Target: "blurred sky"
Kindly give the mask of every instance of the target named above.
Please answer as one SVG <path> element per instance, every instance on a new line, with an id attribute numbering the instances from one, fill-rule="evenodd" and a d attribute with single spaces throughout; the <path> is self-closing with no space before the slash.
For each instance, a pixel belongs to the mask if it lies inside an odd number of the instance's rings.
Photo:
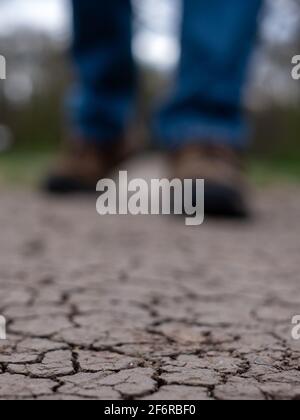
<path id="1" fill-rule="evenodd" d="M 135 54 L 139 60 L 149 65 L 156 66 L 162 69 L 168 69 L 176 64 L 180 53 L 177 40 L 178 36 L 178 28 L 180 20 L 181 0 L 133 0 L 137 16 L 137 30 L 133 45 Z M 70 35 L 70 5 L 68 0 L 0 0 L 0 36 L 12 32 L 21 27 L 27 27 L 45 31 L 58 38 Z M 300 25 L 299 9 L 296 11 L 295 0 L 265 0 L 268 8 L 262 29 L 263 36 L 268 42 L 287 43 L 295 34 Z"/>

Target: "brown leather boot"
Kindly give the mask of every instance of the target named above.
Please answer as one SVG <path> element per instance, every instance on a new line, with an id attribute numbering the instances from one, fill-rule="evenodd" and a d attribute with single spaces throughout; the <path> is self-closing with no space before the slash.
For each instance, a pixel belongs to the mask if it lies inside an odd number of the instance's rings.
<path id="1" fill-rule="evenodd" d="M 69 194 L 91 192 L 95 192 L 98 181 L 105 177 L 122 161 L 123 157 L 119 143 L 112 146 L 100 147 L 89 141 L 79 140 L 69 142 L 66 146 L 65 150 L 52 171 L 44 183 L 43 188 L 46 192 L 54 194 Z"/>
<path id="2" fill-rule="evenodd" d="M 172 174 L 172 178 L 187 179 L 205 179 L 205 215 L 233 217 L 247 217 L 249 214 L 248 206 L 246 201 L 247 191 L 248 187 L 245 174 L 245 161 L 242 154 L 226 146 L 206 145 L 195 144 L 185 146 L 171 156 Z"/>

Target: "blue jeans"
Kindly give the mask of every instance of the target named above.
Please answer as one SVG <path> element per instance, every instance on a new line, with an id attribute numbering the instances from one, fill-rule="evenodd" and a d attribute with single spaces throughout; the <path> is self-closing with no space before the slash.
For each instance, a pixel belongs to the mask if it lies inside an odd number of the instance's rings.
<path id="1" fill-rule="evenodd" d="M 174 149 L 191 142 L 215 142 L 239 148 L 245 147 L 247 142 L 246 126 L 243 114 L 242 95 L 247 72 L 248 59 L 255 41 L 258 14 L 262 0 L 185 0 L 182 33 L 182 55 L 172 95 L 155 119 L 155 128 L 157 136 L 165 147 Z M 114 141 L 121 138 L 134 107 L 136 74 L 131 52 L 132 14 L 130 0 L 73 0 L 74 32 L 73 55 L 78 80 L 78 84 L 72 95 L 71 106 L 73 125 L 79 134 L 88 141 L 95 141 L 99 143 Z"/>

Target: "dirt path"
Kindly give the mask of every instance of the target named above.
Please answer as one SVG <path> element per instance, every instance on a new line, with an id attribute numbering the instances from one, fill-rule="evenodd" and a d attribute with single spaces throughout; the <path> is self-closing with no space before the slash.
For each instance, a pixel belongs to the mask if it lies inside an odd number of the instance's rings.
<path id="1" fill-rule="evenodd" d="M 186 228 L 181 220 L 157 217 L 137 218 L 130 217 L 102 218 L 96 215 L 94 200 L 49 201 L 32 193 L 1 193 L 0 234 L 0 313 L 8 319 L 8 340 L 0 343 L 0 398 L 44 398 L 54 399 L 77 398 L 217 399 L 248 398 L 255 399 L 300 398 L 300 343 L 291 339 L 291 318 L 300 312 L 299 261 L 299 226 L 300 188 L 285 190 L 275 188 L 260 194 L 257 200 L 257 218 L 248 224 L 228 222 L 208 222 L 200 228 Z"/>

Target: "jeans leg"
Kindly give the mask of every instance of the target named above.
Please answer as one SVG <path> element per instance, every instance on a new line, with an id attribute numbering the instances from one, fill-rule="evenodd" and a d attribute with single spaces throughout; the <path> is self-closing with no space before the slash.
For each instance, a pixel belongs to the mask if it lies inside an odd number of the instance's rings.
<path id="1" fill-rule="evenodd" d="M 134 97 L 135 75 L 133 60 L 131 52 L 131 7 L 130 0 L 115 0 L 111 1 L 99 0 L 72 0 L 73 11 L 74 34 L 72 51 L 75 68 L 75 74 L 77 82 L 71 95 L 69 106 L 71 112 L 72 126 L 76 134 L 89 141 L 100 142 L 108 142 L 119 139 L 122 135 L 127 122 L 131 115 Z"/>
<path id="2" fill-rule="evenodd" d="M 160 115 L 158 125 L 158 133 L 165 146 L 171 148 L 176 148 L 187 142 L 211 142 L 227 144 L 237 148 L 244 148 L 247 142 L 246 129 L 242 108 L 242 94 L 247 71 L 248 60 L 256 38 L 258 14 L 262 1 L 257 0 L 185 0 L 182 36 L 182 56 L 174 94 Z"/>

